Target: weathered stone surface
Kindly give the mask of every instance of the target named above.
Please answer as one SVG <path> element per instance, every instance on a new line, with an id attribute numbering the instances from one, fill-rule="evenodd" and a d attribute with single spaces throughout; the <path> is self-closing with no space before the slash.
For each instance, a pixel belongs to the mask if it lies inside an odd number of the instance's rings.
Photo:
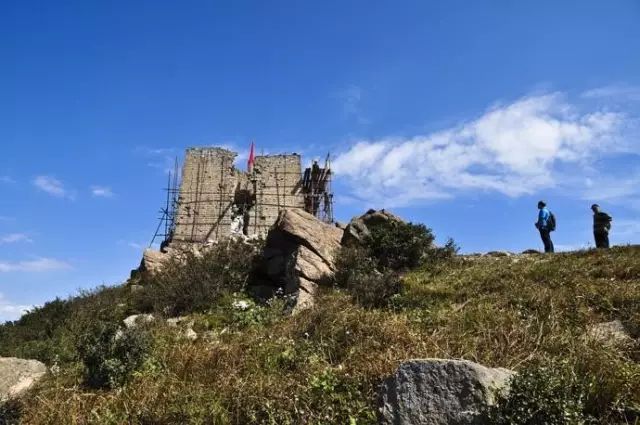
<path id="1" fill-rule="evenodd" d="M 333 263 L 329 265 L 313 252 L 305 246 L 302 245 L 298 248 L 295 267 L 300 276 L 315 282 L 319 282 L 328 276 L 332 275 L 333 271 L 332 269 Z"/>
<path id="2" fill-rule="evenodd" d="M 361 216 L 353 218 L 346 227 L 341 241 L 342 245 L 347 245 L 356 243 L 361 243 L 370 233 L 369 226 L 375 226 L 375 225 L 387 222 L 403 222 L 403 220 L 397 216 L 383 209 L 378 211 L 371 209 Z"/>
<path id="3" fill-rule="evenodd" d="M 633 343 L 634 341 L 620 320 L 613 320 L 615 321 L 600 323 L 589 327 L 587 331 L 587 337 L 595 340 L 605 345 L 621 347 L 621 346 L 625 346 Z"/>
<path id="4" fill-rule="evenodd" d="M 47 368 L 43 363 L 35 360 L 28 360 L 16 358 L 0 358 L 0 401 L 19 396 L 30 388 L 46 374 Z"/>
<path id="5" fill-rule="evenodd" d="M 442 359 L 424 359 L 422 360 L 411 360 L 401 364 L 395 373 L 385 381 L 381 387 L 379 416 L 381 424 L 408 425 L 451 425 L 482 424 L 486 423 L 481 414 L 483 408 L 493 403 L 495 391 L 507 391 L 508 382 L 514 372 L 503 368 L 493 369 L 469 361 Z"/>
<path id="6" fill-rule="evenodd" d="M 340 246 L 343 230 L 335 226 L 324 223 L 312 215 L 300 209 L 288 209 L 281 212 L 274 226 L 270 231 L 267 237 L 263 254 L 263 261 L 259 268 L 260 276 L 256 279 L 262 287 L 270 285 L 277 290 L 281 290 L 284 295 L 297 295 L 297 301 L 293 311 L 299 311 L 312 305 L 318 284 L 323 282 L 332 275 L 335 269 L 334 256 Z M 261 289 L 261 293 L 270 293 Z"/>
<path id="7" fill-rule="evenodd" d="M 138 314 L 129 316 L 123 320 L 123 322 L 126 328 L 133 328 L 143 323 L 149 323 L 155 320 L 155 317 L 151 314 Z"/>
<path id="8" fill-rule="evenodd" d="M 314 304 L 315 296 L 318 288 L 318 284 L 301 277 L 299 280 L 299 290 L 296 304 L 293 309 L 293 314 L 299 313 L 299 312 L 312 307 Z"/>
<path id="9" fill-rule="evenodd" d="M 171 258 L 171 254 L 163 252 L 149 248 L 145 249 L 140 267 L 140 271 L 146 272 L 152 275 L 160 271 L 165 263 Z"/>
<path id="10" fill-rule="evenodd" d="M 300 209 L 288 209 L 281 212 L 274 226 L 274 230 L 282 232 L 298 240 L 300 245 L 304 245 L 320 257 L 329 265 L 333 264 L 333 257 L 340 244 L 343 234 L 342 230 L 334 226 L 322 222 L 312 215 Z"/>

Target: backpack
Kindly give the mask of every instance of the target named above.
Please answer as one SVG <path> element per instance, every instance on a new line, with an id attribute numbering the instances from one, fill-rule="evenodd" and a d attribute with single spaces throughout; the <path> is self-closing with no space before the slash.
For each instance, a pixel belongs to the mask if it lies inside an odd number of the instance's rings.
<path id="1" fill-rule="evenodd" d="M 551 211 L 547 222 L 547 226 L 550 232 L 551 231 L 555 231 L 556 229 L 556 220 L 555 216 Z"/>

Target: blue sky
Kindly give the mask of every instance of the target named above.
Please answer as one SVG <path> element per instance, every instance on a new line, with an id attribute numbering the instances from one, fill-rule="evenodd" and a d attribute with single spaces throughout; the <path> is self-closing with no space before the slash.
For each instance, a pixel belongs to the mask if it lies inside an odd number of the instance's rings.
<path id="1" fill-rule="evenodd" d="M 0 7 L 0 321 L 17 317 L 23 308 L 85 288 L 121 282 L 136 265 L 157 224 L 157 212 L 164 200 L 165 171 L 187 146 L 224 145 L 245 153 L 252 139 L 260 152 L 299 152 L 306 160 L 332 153 L 336 172 L 336 213 L 343 222 L 369 208 L 387 207 L 408 219 L 432 226 L 440 241 L 452 236 L 465 252 L 541 248 L 534 226 L 537 199 L 545 199 L 559 220 L 555 243 L 565 249 L 591 245 L 589 204 L 599 202 L 615 219 L 611 237 L 614 243 L 640 243 L 640 3 L 636 1 L 378 1 L 111 1 L 107 2 L 7 0 Z"/>

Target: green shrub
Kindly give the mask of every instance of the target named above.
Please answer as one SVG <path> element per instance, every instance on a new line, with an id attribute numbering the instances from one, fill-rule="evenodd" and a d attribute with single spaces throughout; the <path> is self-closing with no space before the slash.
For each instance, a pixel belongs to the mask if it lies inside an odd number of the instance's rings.
<path id="1" fill-rule="evenodd" d="M 78 354 L 85 368 L 85 383 L 89 386 L 95 388 L 116 388 L 126 382 L 132 373 L 140 367 L 150 350 L 152 340 L 149 331 L 139 327 L 121 330 L 116 324 L 109 322 L 97 322 L 93 328 L 82 336 L 78 344 Z"/>
<path id="2" fill-rule="evenodd" d="M 433 243 L 434 237 L 430 229 L 422 225 L 416 225 L 409 223 L 384 222 L 370 227 L 371 236 L 366 238 L 361 245 L 342 247 L 336 258 L 336 271 L 334 277 L 335 286 L 346 288 L 351 293 L 354 300 L 365 307 L 386 307 L 394 295 L 401 292 L 401 280 L 398 272 L 422 264 L 432 270 L 448 263 L 459 249 L 450 238 L 443 247 L 436 247 Z"/>
<path id="3" fill-rule="evenodd" d="M 195 312 L 203 312 L 207 310 L 225 293 L 241 292 L 245 289 L 249 281 L 256 259 L 257 254 L 260 250 L 260 243 L 250 245 L 241 241 L 229 240 L 227 242 L 216 245 L 199 255 L 189 251 L 169 261 L 160 272 L 146 279 L 144 289 L 136 294 L 136 303 L 140 311 L 157 311 L 167 315 L 174 316 Z"/>
<path id="4" fill-rule="evenodd" d="M 380 272 L 375 269 L 367 273 L 359 273 L 352 276 L 348 283 L 347 288 L 356 302 L 362 306 L 371 308 L 386 307 L 392 297 L 400 292 L 401 284 L 400 278 L 396 272 L 389 270 Z"/>
<path id="5" fill-rule="evenodd" d="M 131 313 L 128 301 L 130 290 L 124 285 L 108 287 L 101 286 L 91 291 L 81 291 L 78 295 L 64 300 L 58 299 L 46 303 L 41 307 L 36 307 L 22 316 L 19 320 L 0 325 L 0 356 L 36 359 L 50 365 L 55 361 L 63 363 L 74 361 L 76 354 L 77 339 L 97 320 L 118 322 Z"/>
<path id="6" fill-rule="evenodd" d="M 356 246 L 354 247 L 344 247 L 340 249 L 336 256 L 336 270 L 334 276 L 334 281 L 337 287 L 347 288 L 349 284 L 356 276 L 369 274 L 378 268 L 376 261 L 371 257 L 366 249 L 362 247 Z"/>
<path id="7" fill-rule="evenodd" d="M 491 423 L 498 425 L 535 425 L 539 424 L 556 425 L 571 425 L 584 424 L 587 420 L 583 412 L 586 389 L 577 376 L 568 367 L 552 363 L 547 366 L 537 366 L 526 368 L 512 378 L 509 393 L 497 396 L 496 405 L 489 409 L 488 415 Z"/>
<path id="8" fill-rule="evenodd" d="M 434 236 L 431 230 L 422 224 L 417 224 L 387 221 L 370 227 L 370 235 L 365 241 L 365 245 L 371 257 L 377 260 L 378 264 L 381 268 L 389 268 L 395 270 L 406 269 L 416 267 L 421 261 L 427 252 L 433 249 Z"/>

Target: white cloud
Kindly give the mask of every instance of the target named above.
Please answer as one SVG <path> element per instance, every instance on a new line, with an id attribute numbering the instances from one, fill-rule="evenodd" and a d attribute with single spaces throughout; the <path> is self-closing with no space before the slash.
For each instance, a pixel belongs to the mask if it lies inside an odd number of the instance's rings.
<path id="1" fill-rule="evenodd" d="M 0 261 L 0 272 L 41 272 L 72 269 L 71 265 L 67 262 L 51 258 L 42 257 L 32 260 L 24 260 L 15 262 L 7 261 Z"/>
<path id="2" fill-rule="evenodd" d="M 94 197 L 99 197 L 110 198 L 114 196 L 114 192 L 113 194 L 111 187 L 101 186 L 91 186 L 91 192 Z"/>
<path id="3" fill-rule="evenodd" d="M 33 306 L 13 304 L 6 299 L 2 293 L 0 293 L 0 323 L 11 320 L 16 320 L 27 310 L 31 309 Z"/>
<path id="4" fill-rule="evenodd" d="M 6 175 L 2 175 L 1 177 L 0 175 L 0 183 L 12 184 L 17 182 L 11 177 Z"/>
<path id="5" fill-rule="evenodd" d="M 590 99 L 598 99 L 607 98 L 622 101 L 640 101 L 640 87 L 626 84 L 613 84 L 585 91 L 582 95 L 582 97 Z"/>
<path id="6" fill-rule="evenodd" d="M 493 106 L 477 119 L 442 131 L 405 138 L 388 138 L 376 140 L 362 140 L 337 157 L 333 164 L 338 179 L 342 179 L 352 187 L 352 195 L 385 206 L 402 206 L 420 201 L 450 197 L 461 191 L 479 190 L 498 192 L 513 197 L 534 193 L 557 185 L 555 176 L 561 167 L 586 168 L 600 155 L 617 152 L 624 152 L 627 147 L 619 143 L 621 128 L 626 116 L 620 113 L 598 110 L 582 113 L 560 93 L 524 97 L 510 104 Z"/>
<path id="7" fill-rule="evenodd" d="M 0 244 L 5 244 L 21 242 L 33 242 L 31 238 L 28 237 L 28 235 L 21 233 L 13 233 L 2 236 L 0 236 Z"/>
<path id="8" fill-rule="evenodd" d="M 53 196 L 63 198 L 67 198 L 73 200 L 75 199 L 75 192 L 71 191 L 64 187 L 63 183 L 59 180 L 53 177 L 41 175 L 36 177 L 33 181 L 33 184 L 39 189 Z"/>

